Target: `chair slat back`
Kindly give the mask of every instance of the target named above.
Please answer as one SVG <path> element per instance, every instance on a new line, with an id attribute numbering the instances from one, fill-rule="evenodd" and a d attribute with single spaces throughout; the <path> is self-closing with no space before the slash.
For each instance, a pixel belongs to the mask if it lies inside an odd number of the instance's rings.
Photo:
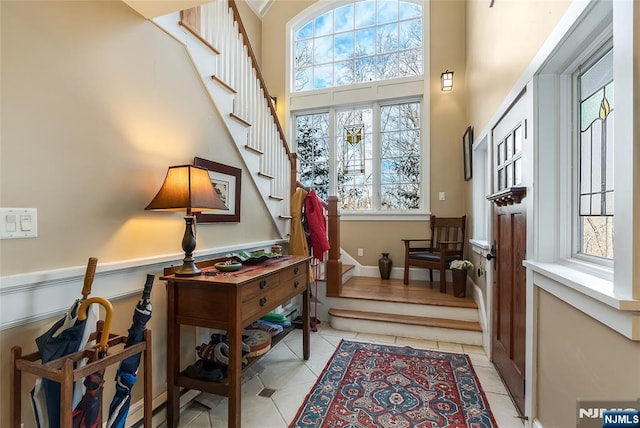
<path id="1" fill-rule="evenodd" d="M 462 251 L 464 246 L 465 229 L 466 221 L 466 216 L 458 217 L 441 217 L 431 216 L 430 220 L 432 235 L 432 247 L 439 250 L 441 242 L 452 241 L 456 241 L 459 243 L 446 244 L 446 248 L 449 250 L 455 250 Z"/>

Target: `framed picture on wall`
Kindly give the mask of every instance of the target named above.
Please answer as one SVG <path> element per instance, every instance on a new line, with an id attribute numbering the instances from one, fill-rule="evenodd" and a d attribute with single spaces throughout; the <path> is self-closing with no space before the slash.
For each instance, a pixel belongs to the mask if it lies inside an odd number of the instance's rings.
<path id="1" fill-rule="evenodd" d="M 472 153 L 473 133 L 473 129 L 470 125 L 466 130 L 463 136 L 462 141 L 463 145 L 464 179 L 466 182 L 472 178 Z"/>
<path id="2" fill-rule="evenodd" d="M 221 200 L 227 207 L 228 211 L 205 211 L 196 213 L 196 222 L 201 223 L 228 222 L 240 222 L 241 180 L 241 169 L 222 164 L 201 158 L 195 156 L 194 161 L 194 165 L 207 169 L 213 186 Z"/>

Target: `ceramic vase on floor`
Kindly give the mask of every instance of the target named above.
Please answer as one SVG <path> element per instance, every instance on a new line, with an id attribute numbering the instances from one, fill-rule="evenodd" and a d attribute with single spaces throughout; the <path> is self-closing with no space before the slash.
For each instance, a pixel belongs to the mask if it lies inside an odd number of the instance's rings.
<path id="1" fill-rule="evenodd" d="M 382 257 L 379 259 L 378 263 L 381 279 L 385 280 L 389 279 L 391 271 L 392 265 L 392 260 L 388 257 L 390 253 L 382 253 Z"/>

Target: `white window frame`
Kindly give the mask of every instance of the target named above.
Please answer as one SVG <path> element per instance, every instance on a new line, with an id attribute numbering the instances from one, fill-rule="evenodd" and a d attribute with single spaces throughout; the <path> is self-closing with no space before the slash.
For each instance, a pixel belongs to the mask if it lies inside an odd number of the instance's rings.
<path id="1" fill-rule="evenodd" d="M 388 220 L 403 221 L 428 220 L 430 212 L 430 147 L 429 143 L 430 127 L 430 73 L 428 25 L 429 21 L 429 6 L 426 0 L 423 6 L 423 76 L 415 76 L 300 92 L 292 92 L 292 60 L 294 53 L 294 28 L 331 9 L 353 2 L 349 1 L 318 2 L 306 9 L 287 23 L 288 45 L 286 52 L 286 63 L 285 108 L 287 120 L 293 125 L 289 127 L 289 139 L 293 145 L 296 139 L 295 115 L 329 110 L 331 115 L 335 109 L 341 109 L 347 106 L 378 103 L 382 105 L 397 102 L 421 100 L 421 182 L 420 186 L 421 198 L 420 210 L 397 212 L 377 211 L 353 213 L 341 211 L 341 220 Z M 337 195 L 336 189 L 329 186 L 329 196 Z M 335 152 L 330 150 L 331 157 L 335 160 Z M 335 170 L 330 168 L 331 175 L 335 177 Z"/>
<path id="2" fill-rule="evenodd" d="M 533 254 L 524 264 L 531 271 L 535 285 L 545 290 L 629 338 L 640 341 L 640 282 L 633 274 L 640 250 L 637 237 L 640 233 L 640 226 L 632 220 L 640 216 L 640 211 L 634 205 L 634 197 L 640 186 L 632 177 L 638 148 L 634 146 L 634 117 L 633 90 L 617 90 L 615 101 L 616 108 L 614 158 L 614 183 L 632 183 L 629 191 L 617 192 L 614 226 L 618 233 L 614 236 L 615 262 L 608 264 L 596 264 L 587 258 L 576 257 L 573 236 L 575 220 L 574 206 L 576 189 L 572 169 L 566 166 L 572 165 L 575 130 L 575 97 L 572 90 L 574 73 L 579 65 L 596 53 L 613 37 L 614 53 L 614 81 L 617 88 L 633 88 L 633 34 L 633 2 L 616 2 L 593 1 L 585 4 L 577 4 L 567 12 L 575 20 L 560 34 L 551 35 L 552 44 L 534 74 L 535 102 L 535 146 L 534 233 Z"/>

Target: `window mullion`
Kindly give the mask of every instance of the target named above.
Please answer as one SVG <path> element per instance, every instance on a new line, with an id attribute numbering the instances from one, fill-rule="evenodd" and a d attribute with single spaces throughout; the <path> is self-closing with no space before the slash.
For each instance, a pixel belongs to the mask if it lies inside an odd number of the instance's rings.
<path id="1" fill-rule="evenodd" d="M 379 211 L 381 207 L 380 199 L 381 201 L 381 160 L 380 115 L 380 103 L 374 103 L 372 107 L 372 178 L 372 207 L 374 211 Z"/>
<path id="2" fill-rule="evenodd" d="M 328 194 L 331 196 L 338 196 L 337 187 L 337 157 L 336 124 L 336 113 L 335 108 L 330 108 L 329 111 L 329 182 L 329 189 Z"/>

